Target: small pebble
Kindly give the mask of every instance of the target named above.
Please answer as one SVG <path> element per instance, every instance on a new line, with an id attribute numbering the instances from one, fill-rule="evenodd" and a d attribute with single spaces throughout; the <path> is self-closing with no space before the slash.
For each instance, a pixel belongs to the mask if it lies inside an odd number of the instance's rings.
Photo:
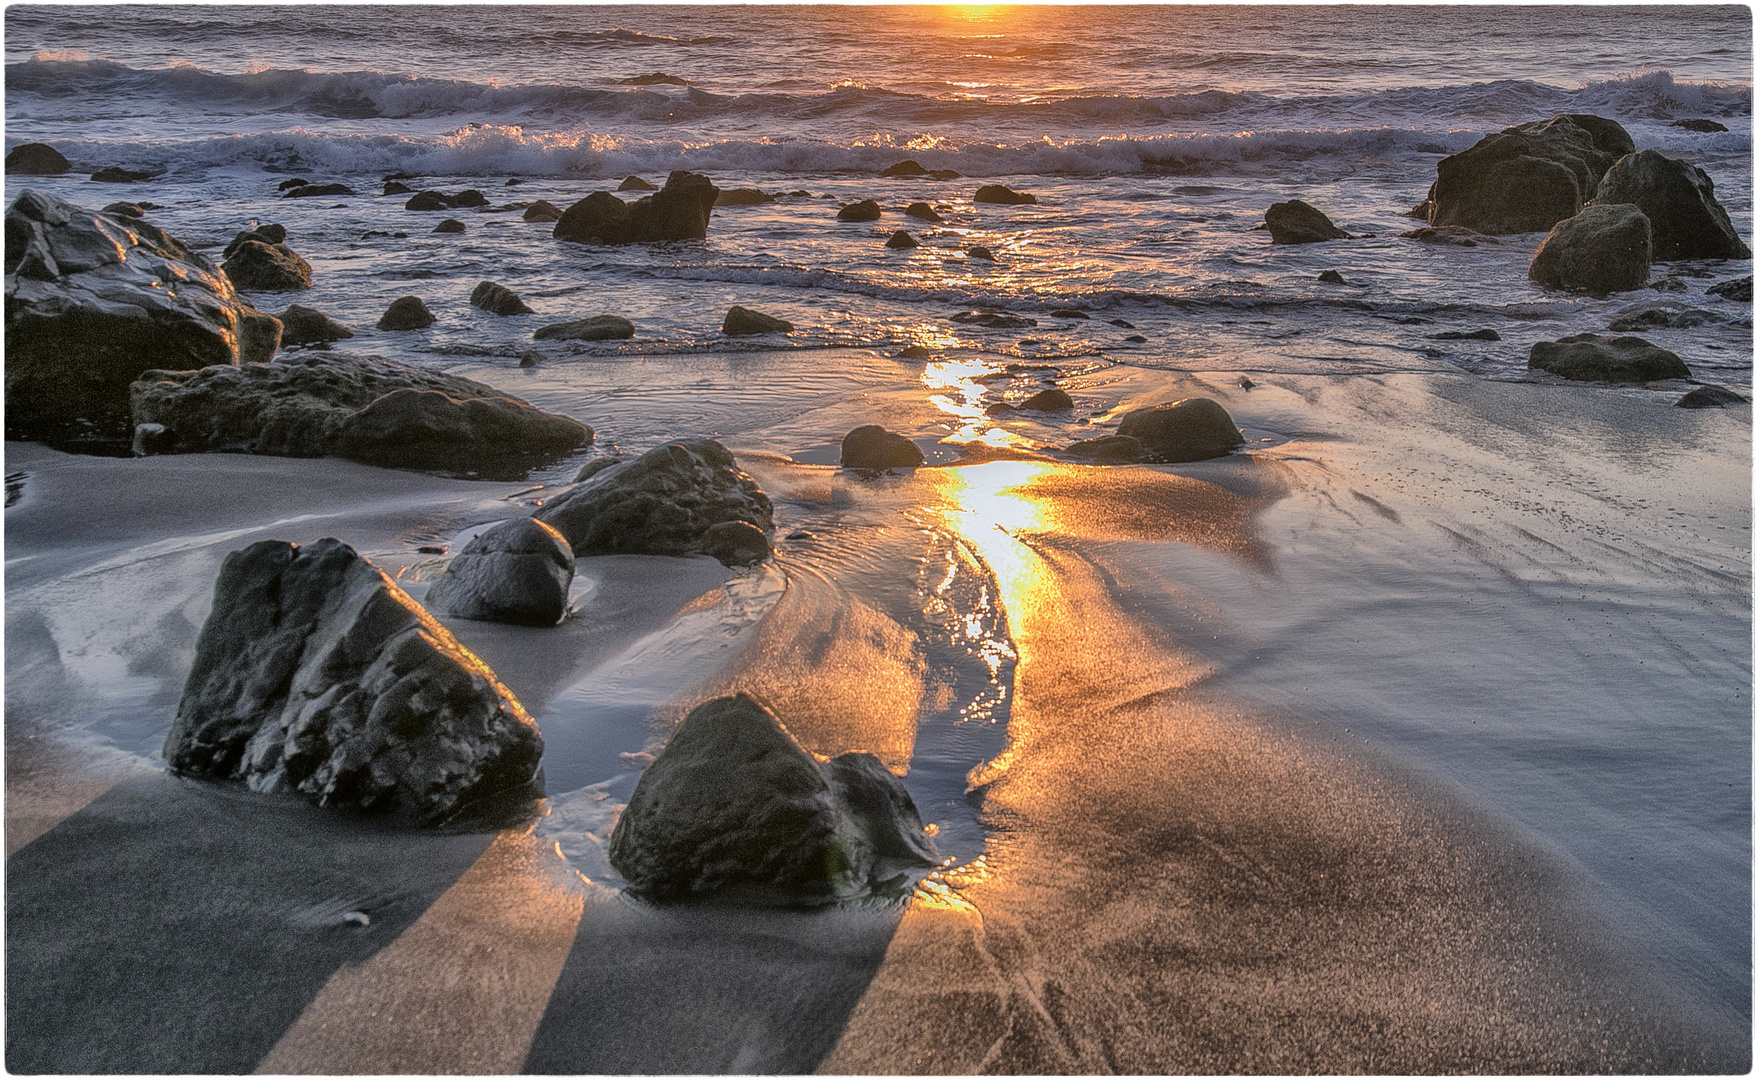
<path id="1" fill-rule="evenodd" d="M 443 555 L 447 553 L 448 547 L 441 545 L 422 545 L 417 547 L 417 552 L 421 554 L 436 555 Z"/>
<path id="2" fill-rule="evenodd" d="M 535 366 L 542 362 L 544 358 L 543 354 L 536 350 L 527 350 L 519 353 L 519 366 L 522 368 Z"/>
<path id="3" fill-rule="evenodd" d="M 1249 390 L 1255 387 L 1256 384 L 1247 376 L 1241 376 L 1238 381 L 1238 385 L 1245 390 Z"/>
<path id="4" fill-rule="evenodd" d="M 814 534 L 805 530 L 797 530 L 787 535 L 786 540 L 808 540 L 816 538 Z"/>

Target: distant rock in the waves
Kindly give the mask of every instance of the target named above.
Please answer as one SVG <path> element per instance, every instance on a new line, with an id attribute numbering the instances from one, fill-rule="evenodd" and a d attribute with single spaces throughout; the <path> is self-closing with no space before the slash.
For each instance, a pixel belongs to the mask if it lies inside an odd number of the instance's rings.
<path id="1" fill-rule="evenodd" d="M 294 303 L 278 315 L 283 327 L 282 342 L 286 345 L 324 344 L 353 337 L 353 331 L 321 312 Z"/>
<path id="2" fill-rule="evenodd" d="M 920 247 L 919 243 L 904 230 L 896 230 L 886 242 L 886 247 L 893 249 L 911 249 Z"/>
<path id="3" fill-rule="evenodd" d="M 414 194 L 416 189 L 409 186 L 398 181 L 386 181 L 383 187 L 382 196 L 389 196 L 403 194 Z"/>
<path id="4" fill-rule="evenodd" d="M 1075 403 L 1065 391 L 1054 387 L 1040 391 L 1015 406 L 1005 402 L 999 402 L 985 410 L 989 416 L 1005 415 L 1014 411 L 1054 412 L 1071 410 Z"/>
<path id="5" fill-rule="evenodd" d="M 1674 121 L 1670 126 L 1680 128 L 1699 133 L 1712 133 L 1725 132 L 1729 130 L 1727 126 L 1718 122 L 1707 119 L 1692 118 Z"/>
<path id="6" fill-rule="evenodd" d="M 1243 438 L 1228 412 L 1217 402 L 1204 398 L 1193 398 L 1128 413 L 1119 425 L 1118 434 L 1133 437 L 1140 441 L 1144 460 L 1162 462 L 1186 462 L 1225 456 L 1243 443 Z"/>
<path id="7" fill-rule="evenodd" d="M 656 186 L 638 176 L 630 175 L 623 180 L 617 191 L 653 191 L 657 190 Z"/>
<path id="8" fill-rule="evenodd" d="M 438 223 L 430 232 L 436 233 L 457 234 L 464 233 L 467 229 L 466 225 L 457 219 L 447 218 Z"/>
<path id="9" fill-rule="evenodd" d="M 715 206 L 747 206 L 762 205 L 776 201 L 775 197 L 757 189 L 733 189 L 720 192 L 715 201 Z"/>
<path id="10" fill-rule="evenodd" d="M 775 333 L 789 333 L 794 329 L 794 325 L 787 321 L 735 305 L 729 309 L 723 321 L 722 332 L 729 336 L 745 336 Z"/>
<path id="11" fill-rule="evenodd" d="M 842 443 L 840 462 L 845 467 L 862 469 L 883 470 L 894 468 L 913 468 L 924 464 L 925 458 L 920 448 L 904 436 L 890 432 L 878 425 L 864 425 L 848 433 Z"/>
<path id="12" fill-rule="evenodd" d="M 1135 329 L 1135 325 L 1123 319 L 1113 319 L 1109 320 L 1110 325 L 1128 329 Z"/>
<path id="13" fill-rule="evenodd" d="M 556 528 L 567 539 L 575 555 L 638 554 L 677 556 L 712 554 L 719 559 L 729 552 L 724 534 L 712 531 L 726 522 L 743 522 L 764 535 L 773 529 L 773 504 L 752 478 L 737 468 L 733 455 L 714 439 L 675 442 L 652 450 L 632 461 L 618 461 L 588 474 L 586 479 L 547 502 L 533 517 Z"/>
<path id="14" fill-rule="evenodd" d="M 70 171 L 70 163 L 62 154 L 46 144 L 38 142 L 21 144 L 6 155 L 4 166 L 5 173 L 10 176 L 43 176 L 60 175 Z"/>
<path id="15" fill-rule="evenodd" d="M 138 203 L 120 201 L 108 204 L 102 209 L 103 213 L 124 217 L 135 218 L 144 218 L 146 213 L 146 207 Z"/>
<path id="16" fill-rule="evenodd" d="M 538 200 L 525 209 L 522 216 L 522 220 L 536 222 L 552 222 L 557 221 L 563 216 L 563 210 L 544 200 Z"/>
<path id="17" fill-rule="evenodd" d="M 1123 340 L 1130 343 L 1141 344 L 1146 343 L 1148 339 L 1144 336 L 1136 334 L 1127 336 Z"/>
<path id="18" fill-rule="evenodd" d="M 1748 403 L 1748 399 L 1724 387 L 1713 385 L 1704 385 L 1692 390 L 1675 402 L 1677 407 L 1695 409 L 1718 407 Z"/>
<path id="19" fill-rule="evenodd" d="M 907 869 L 932 867 L 941 860 L 904 785 L 869 753 L 846 753 L 820 765 L 760 702 L 741 694 L 704 703 L 692 711 L 639 780 L 611 835 L 609 859 L 637 895 L 656 901 L 713 900 L 789 906 L 851 899 L 905 879 Z"/>
<path id="20" fill-rule="evenodd" d="M 1061 319 L 1090 320 L 1089 314 L 1079 309 L 1069 308 L 1058 308 L 1050 312 L 1051 317 Z"/>
<path id="21" fill-rule="evenodd" d="M 1651 221 L 1653 260 L 1662 262 L 1703 258 L 1750 258 L 1752 254 L 1714 195 L 1714 183 L 1705 171 L 1692 164 L 1667 157 L 1651 149 L 1624 156 L 1603 175 L 1592 204 L 1634 204 Z"/>
<path id="22" fill-rule="evenodd" d="M 1036 327 L 1037 321 L 1029 317 L 1010 315 L 1002 312 L 986 310 L 975 310 L 952 314 L 951 320 L 958 323 L 978 325 L 991 328 L 1004 329 Z"/>
<path id="23" fill-rule="evenodd" d="M 1458 225 L 1492 235 L 1545 231 L 1578 213 L 1595 193 L 1602 175 L 1621 157 L 1634 151 L 1633 141 L 1616 121 L 1584 114 L 1570 114 L 1517 126 L 1486 136 L 1471 148 L 1440 160 L 1432 193 L 1434 226 Z"/>
<path id="24" fill-rule="evenodd" d="M 149 180 L 159 175 L 159 171 L 133 171 L 115 167 L 107 167 L 89 175 L 91 181 L 110 183 L 134 183 Z"/>
<path id="25" fill-rule="evenodd" d="M 929 170 L 927 174 L 929 178 L 938 181 L 946 181 L 960 178 L 962 174 L 954 170 L 948 169 L 940 169 L 936 170 Z"/>
<path id="26" fill-rule="evenodd" d="M 330 183 L 328 184 L 306 184 L 288 190 L 283 197 L 288 198 L 350 196 L 357 194 L 350 187 L 341 183 Z"/>
<path id="27" fill-rule="evenodd" d="M 620 85 L 642 86 L 659 85 L 672 85 L 685 86 L 692 85 L 690 80 L 658 71 L 651 73 L 613 81 Z"/>
<path id="28" fill-rule="evenodd" d="M 1676 293 L 1683 293 L 1688 291 L 1688 286 L 1678 275 L 1669 275 L 1655 278 L 1646 286 L 1653 291 Z"/>
<path id="29" fill-rule="evenodd" d="M 511 290 L 495 282 L 484 280 L 479 283 L 472 292 L 469 302 L 473 306 L 499 316 L 509 316 L 523 314 L 531 314 L 535 311 Z"/>
<path id="30" fill-rule="evenodd" d="M 282 363 L 208 367 L 192 372 L 148 371 L 131 385 L 133 423 L 163 425 L 166 452 L 234 452 L 293 457 L 339 456 L 370 464 L 450 473 L 489 472 L 517 477 L 535 464 L 556 460 L 592 441 L 593 430 L 568 418 L 546 413 L 475 380 L 440 374 L 382 358 L 334 352 L 312 352 Z"/>
<path id="31" fill-rule="evenodd" d="M 1445 331 L 1428 336 L 1430 340 L 1465 340 L 1498 341 L 1502 339 L 1496 330 L 1487 328 L 1471 331 Z"/>
<path id="32" fill-rule="evenodd" d="M 508 187 L 515 186 L 520 186 L 526 182 L 521 178 L 513 177 L 507 179 L 503 185 Z"/>
<path id="33" fill-rule="evenodd" d="M 1347 286 L 1351 284 L 1337 270 L 1332 269 L 1323 271 L 1317 276 L 1317 280 L 1322 283 L 1335 284 Z"/>
<path id="34" fill-rule="evenodd" d="M 398 298 L 391 303 L 376 324 L 377 329 L 387 331 L 406 331 L 426 328 L 435 322 L 435 318 L 420 297 L 411 295 Z"/>
<path id="35" fill-rule="evenodd" d="M 1743 277 L 1721 282 L 1706 289 L 1708 294 L 1719 296 L 1730 301 L 1750 302 L 1753 297 L 1753 278 L 1751 274 Z"/>
<path id="36" fill-rule="evenodd" d="M 569 589 L 575 573 L 575 558 L 566 540 L 555 528 L 526 516 L 499 524 L 472 539 L 452 561 L 425 597 L 428 606 L 461 618 L 531 626 L 554 626 L 566 613 Z"/>
<path id="37" fill-rule="evenodd" d="M 1599 296 L 1643 288 L 1650 278 L 1653 253 L 1652 228 L 1640 208 L 1627 202 L 1604 205 L 1594 204 L 1556 225 L 1537 249 L 1527 272 L 1530 279 L 1545 287 Z"/>
<path id="38" fill-rule="evenodd" d="M 878 203 L 871 199 L 865 199 L 842 207 L 837 214 L 837 220 L 847 222 L 862 222 L 878 220 L 882 212 Z"/>
<path id="39" fill-rule="evenodd" d="M 6 211 L 4 368 L 6 433 L 8 439 L 58 439 L 86 434 L 123 440 L 129 434 L 129 384 L 147 369 L 181 370 L 271 358 L 260 350 L 271 326 L 278 337 L 279 322 L 252 309 L 217 265 L 142 219 L 101 214 L 26 188 Z"/>
<path id="40" fill-rule="evenodd" d="M 467 189 L 454 195 L 448 195 L 442 192 L 431 190 L 417 192 L 405 204 L 405 209 L 412 211 L 439 211 L 457 208 L 470 208 L 488 205 L 487 197 L 480 191 L 475 189 Z"/>
<path id="41" fill-rule="evenodd" d="M 907 159 L 889 166 L 879 174 L 884 177 L 919 177 L 928 175 L 928 170 L 913 159 Z"/>
<path id="42" fill-rule="evenodd" d="M 1133 436 L 1115 435 L 1080 441 L 1069 446 L 1066 451 L 1073 456 L 1090 459 L 1102 464 L 1119 464 L 1140 462 L 1143 458 L 1144 450 L 1141 441 Z"/>
<path id="43" fill-rule="evenodd" d="M 896 356 L 901 359 L 929 359 L 932 355 L 932 351 L 926 346 L 916 344 L 903 347 Z"/>
<path id="44" fill-rule="evenodd" d="M 925 202 L 919 201 L 908 204 L 903 212 L 905 216 L 933 223 L 943 223 L 943 217 L 936 212 L 931 205 Z"/>
<path id="45" fill-rule="evenodd" d="M 973 197 L 973 201 L 979 203 L 1006 205 L 1036 205 L 1038 201 L 1034 194 L 1014 191 L 1002 185 L 994 184 L 979 187 Z"/>
<path id="46" fill-rule="evenodd" d="M 1633 383 L 1690 377 L 1690 370 L 1676 354 L 1636 337 L 1626 336 L 1610 338 L 1588 332 L 1533 344 L 1527 366 L 1534 370 L 1544 370 L 1570 380 Z"/>
<path id="47" fill-rule="evenodd" d="M 1622 315 L 1610 321 L 1607 328 L 1614 332 L 1622 333 L 1660 328 L 1682 329 L 1723 322 L 1725 318 L 1703 310 L 1668 311 L 1662 308 L 1642 308 Z"/>
<path id="48" fill-rule="evenodd" d="M 1421 228 L 1398 234 L 1402 237 L 1436 245 L 1466 247 L 1489 246 L 1500 245 L 1501 241 L 1491 236 L 1458 226 L 1422 227 Z"/>
<path id="49" fill-rule="evenodd" d="M 704 239 L 719 190 L 705 176 L 675 169 L 662 189 L 629 205 L 608 192 L 596 192 L 568 208 L 557 222 L 553 235 L 560 240 L 618 244 Z"/>
<path id="50" fill-rule="evenodd" d="M 1349 234 L 1335 226 L 1326 215 L 1309 204 L 1297 199 L 1270 205 L 1264 219 L 1273 244 L 1303 244 L 1350 238 Z"/>
<path id="51" fill-rule="evenodd" d="M 312 283 L 311 266 L 282 242 L 268 240 L 273 234 L 259 230 L 253 234 L 240 234 L 226 249 L 226 259 L 221 268 L 237 289 L 245 291 L 294 291 L 309 288 Z M 251 235 L 262 237 L 254 240 Z M 283 228 L 279 234 L 284 238 Z"/>
<path id="52" fill-rule="evenodd" d="M 263 540 L 228 556 L 216 581 L 212 608 L 197 640 L 194 659 L 164 750 L 166 764 L 176 774 L 242 782 L 257 792 L 296 791 L 319 805 L 388 813 L 428 825 L 440 824 L 500 796 L 528 804 L 543 793 L 537 771 L 543 743 L 536 725 L 488 667 L 380 570 L 337 539 L 300 546 L 277 540 Z"/>
<path id="53" fill-rule="evenodd" d="M 569 340 L 594 341 L 627 339 L 634 337 L 635 327 L 629 320 L 612 314 L 603 314 L 569 322 L 544 326 L 534 332 L 533 337 L 538 340 Z"/>
<path id="54" fill-rule="evenodd" d="M 990 249 L 984 246 L 973 246 L 966 251 L 966 257 L 986 261 L 994 261 L 995 257 Z"/>

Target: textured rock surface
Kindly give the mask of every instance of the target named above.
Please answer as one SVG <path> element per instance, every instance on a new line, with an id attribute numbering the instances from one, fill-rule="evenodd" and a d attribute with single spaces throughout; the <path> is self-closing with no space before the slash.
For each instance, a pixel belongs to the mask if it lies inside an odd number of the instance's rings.
<path id="1" fill-rule="evenodd" d="M 837 214 L 837 220 L 848 222 L 862 222 L 878 220 L 882 213 L 880 206 L 875 200 L 865 199 L 842 207 Z"/>
<path id="2" fill-rule="evenodd" d="M 611 836 L 610 860 L 637 894 L 656 901 L 711 899 L 778 904 L 813 904 L 858 896 L 898 876 L 905 868 L 932 866 L 939 860 L 905 789 L 869 754 L 845 754 L 822 767 L 804 751 L 767 708 L 746 695 L 713 700 L 693 710 L 640 779 Z"/>
<path id="3" fill-rule="evenodd" d="M 1349 238 L 1349 234 L 1338 228 L 1319 210 L 1302 200 L 1290 200 L 1286 202 L 1272 204 L 1266 212 L 1265 219 L 1273 244 L 1302 244 Z"/>
<path id="4" fill-rule="evenodd" d="M 626 339 L 634 337 L 635 327 L 629 320 L 615 315 L 605 314 L 568 322 L 544 326 L 534 332 L 533 337 L 539 340 L 573 340 L 592 341 Z"/>
<path id="5" fill-rule="evenodd" d="M 405 331 L 425 328 L 433 324 L 436 319 L 420 297 L 411 295 L 398 298 L 391 303 L 376 324 L 377 329 L 388 331 Z"/>
<path id="6" fill-rule="evenodd" d="M 1066 450 L 1069 454 L 1106 464 L 1132 463 L 1142 461 L 1143 449 L 1141 441 L 1131 436 L 1116 435 L 1075 442 Z"/>
<path id="7" fill-rule="evenodd" d="M 9 207 L 6 214 L 5 357 L 6 437 L 55 439 L 84 433 L 124 439 L 129 432 L 129 383 L 149 369 L 186 370 L 240 360 L 241 325 L 255 315 L 216 265 L 145 221 L 95 212 L 27 189 Z M 178 281 L 176 290 L 165 289 L 165 281 Z"/>
<path id="8" fill-rule="evenodd" d="M 323 344 L 354 337 L 352 330 L 317 310 L 295 304 L 290 306 L 278 316 L 283 326 L 282 343 L 289 345 Z"/>
<path id="9" fill-rule="evenodd" d="M 917 177 L 929 175 L 928 170 L 913 159 L 906 159 L 889 166 L 879 174 L 885 177 Z"/>
<path id="10" fill-rule="evenodd" d="M 908 204 L 903 212 L 907 216 L 932 223 L 941 223 L 945 220 L 937 213 L 929 203 L 919 201 Z"/>
<path id="11" fill-rule="evenodd" d="M 1717 407 L 1747 403 L 1748 399 L 1724 387 L 1713 385 L 1702 385 L 1686 394 L 1676 402 L 1676 407 L 1695 409 Z"/>
<path id="12" fill-rule="evenodd" d="M 1633 336 L 1608 337 L 1587 333 L 1534 343 L 1530 351 L 1528 368 L 1544 370 L 1574 381 L 1602 381 L 1626 383 L 1690 377 L 1690 370 L 1676 354 Z"/>
<path id="13" fill-rule="evenodd" d="M 775 197 L 757 189 L 733 189 L 720 192 L 716 199 L 715 206 L 753 206 L 776 202 Z"/>
<path id="14" fill-rule="evenodd" d="M 519 518 L 499 524 L 475 537 L 455 556 L 425 598 L 428 606 L 462 618 L 534 626 L 553 626 L 563 618 L 575 569 L 574 556 L 565 539 L 553 527 L 529 518 Z"/>
<path id="15" fill-rule="evenodd" d="M 1580 213 L 1557 224 L 1536 251 L 1527 273 L 1530 279 L 1546 287 L 1603 296 L 1610 293 L 1644 288 L 1650 276 L 1653 251 L 1650 223 L 1639 207 L 1629 204 L 1591 205 Z"/>
<path id="16" fill-rule="evenodd" d="M 70 171 L 70 164 L 64 156 L 45 143 L 26 143 L 17 147 L 5 156 L 4 167 L 6 174 L 15 176 L 32 175 L 59 175 Z"/>
<path id="17" fill-rule="evenodd" d="M 744 336 L 774 333 L 789 333 L 795 328 L 790 322 L 734 305 L 728 311 L 723 321 L 722 332 L 730 336 Z"/>
<path id="18" fill-rule="evenodd" d="M 178 774 L 244 782 L 255 791 L 296 790 L 319 805 L 395 813 L 430 825 L 496 796 L 541 796 L 536 777 L 543 742 L 535 724 L 490 670 L 384 574 L 340 541 L 329 539 L 301 547 L 282 541 L 262 541 L 228 555 L 215 586 L 213 607 L 197 641 L 195 656 L 164 750 L 167 765 Z"/>
<path id="19" fill-rule="evenodd" d="M 487 385 L 380 358 L 332 352 L 305 354 L 288 363 L 211 367 L 191 372 L 151 371 L 132 385 L 134 424 L 160 424 L 165 430 L 161 444 L 170 452 L 224 451 L 300 457 L 335 455 L 374 464 L 441 471 L 518 475 L 537 463 L 557 459 L 593 440 L 590 427 L 536 409 Z"/>
<path id="20" fill-rule="evenodd" d="M 291 291 L 310 288 L 312 280 L 312 271 L 308 263 L 283 243 L 267 243 L 252 239 L 246 239 L 228 248 L 226 260 L 221 268 L 239 291 Z"/>
<path id="21" fill-rule="evenodd" d="M 1032 194 L 1014 191 L 1002 185 L 995 184 L 980 186 L 973 196 L 973 202 L 994 204 L 1013 205 L 1036 204 L 1038 199 Z"/>
<path id="22" fill-rule="evenodd" d="M 1223 456 L 1242 444 L 1243 440 L 1234 422 L 1223 406 L 1210 399 L 1192 398 L 1127 414 L 1119 425 L 1118 434 L 1140 440 L 1144 460 L 1160 462 L 1185 462 Z"/>
<path id="23" fill-rule="evenodd" d="M 538 200 L 525 209 L 522 215 L 522 220 L 536 222 L 552 222 L 557 221 L 563 216 L 563 210 L 544 200 Z"/>
<path id="24" fill-rule="evenodd" d="M 921 449 L 904 436 L 890 432 L 878 425 L 865 425 L 849 432 L 843 439 L 841 453 L 841 464 L 846 467 L 868 469 L 912 468 L 922 465 L 925 459 Z"/>
<path id="25" fill-rule="evenodd" d="M 1724 281 L 1708 288 L 1706 292 L 1711 295 L 1716 295 L 1730 301 L 1739 301 L 1750 302 L 1753 297 L 1753 275 L 1747 275 L 1741 278 Z"/>
<path id="26" fill-rule="evenodd" d="M 470 302 L 473 306 L 500 316 L 507 316 L 533 313 L 533 309 L 511 290 L 495 282 L 485 280 L 479 283 L 471 293 Z"/>
<path id="27" fill-rule="evenodd" d="M 467 226 L 462 222 L 453 218 L 448 218 L 443 220 L 433 228 L 430 232 L 445 234 L 460 234 L 467 231 Z"/>
<path id="28" fill-rule="evenodd" d="M 629 205 L 609 192 L 597 192 L 569 207 L 557 222 L 553 235 L 559 239 L 583 242 L 622 243 L 704 239 L 719 190 L 704 176 L 682 170 L 673 170 L 662 189 Z"/>
<path id="29" fill-rule="evenodd" d="M 1600 117 L 1572 114 L 1512 127 L 1487 136 L 1467 150 L 1440 160 L 1433 190 L 1430 223 L 1435 226 L 1457 225 L 1491 235 L 1544 231 L 1579 212 L 1594 195 L 1601 177 L 1618 158 L 1633 151 L 1633 143 L 1618 123 Z"/>
<path id="30" fill-rule="evenodd" d="M 679 555 L 706 553 L 709 529 L 724 522 L 743 521 L 766 533 L 773 528 L 771 501 L 754 480 L 737 468 L 734 457 L 717 441 L 706 439 L 673 443 L 653 449 L 636 459 L 607 466 L 553 499 L 533 516 L 559 530 L 577 555 L 630 554 Z"/>
<path id="31" fill-rule="evenodd" d="M 652 191 L 657 190 L 656 186 L 638 176 L 630 175 L 624 179 L 617 189 L 621 191 Z"/>
<path id="32" fill-rule="evenodd" d="M 918 242 L 904 230 L 896 230 L 887 241 L 885 247 L 893 249 L 911 249 L 920 247 Z"/>
<path id="33" fill-rule="evenodd" d="M 1623 157 L 1604 174 L 1593 200 L 1594 204 L 1635 204 L 1651 222 L 1654 261 L 1703 258 L 1751 258 L 1751 251 L 1733 227 L 1726 212 L 1715 197 L 1712 179 L 1696 165 L 1667 157 L 1651 149 Z"/>

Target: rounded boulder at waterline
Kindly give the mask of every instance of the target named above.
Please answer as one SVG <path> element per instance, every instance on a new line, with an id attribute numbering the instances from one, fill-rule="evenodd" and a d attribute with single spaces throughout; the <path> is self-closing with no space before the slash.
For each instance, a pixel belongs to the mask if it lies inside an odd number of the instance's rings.
<path id="1" fill-rule="evenodd" d="M 1201 460 L 1227 455 L 1243 443 L 1242 436 L 1226 409 L 1211 399 L 1191 398 L 1127 414 L 1119 425 L 1118 435 L 1135 437 L 1141 445 L 1143 461 L 1171 463 Z"/>

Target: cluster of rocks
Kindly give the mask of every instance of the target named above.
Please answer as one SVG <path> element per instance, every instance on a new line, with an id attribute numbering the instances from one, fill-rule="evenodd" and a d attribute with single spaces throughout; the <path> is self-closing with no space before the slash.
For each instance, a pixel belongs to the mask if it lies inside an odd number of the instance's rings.
<path id="1" fill-rule="evenodd" d="M 567 208 L 557 221 L 552 235 L 561 240 L 615 244 L 705 239 L 710 216 L 720 192 L 706 177 L 680 169 L 671 173 L 662 189 L 629 205 L 610 192 L 598 191 Z"/>

